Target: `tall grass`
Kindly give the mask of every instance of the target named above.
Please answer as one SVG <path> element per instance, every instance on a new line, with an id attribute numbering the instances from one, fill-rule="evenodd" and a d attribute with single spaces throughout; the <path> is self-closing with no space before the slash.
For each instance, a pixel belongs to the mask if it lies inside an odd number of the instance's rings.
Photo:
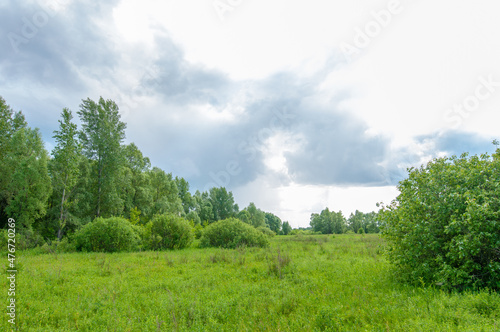
<path id="1" fill-rule="evenodd" d="M 381 254 L 382 240 L 376 235 L 368 235 L 304 236 L 278 236 L 272 239 L 270 248 L 206 249 L 192 248 L 175 251 L 104 254 L 100 253 L 39 254 L 35 251 L 19 253 L 18 264 L 23 267 L 18 274 L 16 299 L 19 331 L 470 331 L 500 331 L 500 296 L 487 290 L 474 293 L 445 293 L 438 288 L 425 285 L 417 288 L 402 285 L 393 280 L 390 267 Z M 11 327 L 4 316 L 0 324 L 0 329 L 7 332 Z"/>

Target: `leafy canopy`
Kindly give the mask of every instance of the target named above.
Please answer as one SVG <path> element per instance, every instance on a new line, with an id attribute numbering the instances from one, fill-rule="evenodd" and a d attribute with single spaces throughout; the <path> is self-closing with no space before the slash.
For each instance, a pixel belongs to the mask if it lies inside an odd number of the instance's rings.
<path id="1" fill-rule="evenodd" d="M 450 288 L 466 288 L 487 287 L 500 290 L 500 150 L 492 156 L 485 155 L 468 157 L 467 153 L 457 157 L 435 159 L 424 166 L 409 169 L 409 177 L 398 184 L 400 195 L 388 206 L 380 211 L 383 232 L 388 244 L 388 257 L 395 266 L 400 277 L 415 283 L 438 284 Z"/>

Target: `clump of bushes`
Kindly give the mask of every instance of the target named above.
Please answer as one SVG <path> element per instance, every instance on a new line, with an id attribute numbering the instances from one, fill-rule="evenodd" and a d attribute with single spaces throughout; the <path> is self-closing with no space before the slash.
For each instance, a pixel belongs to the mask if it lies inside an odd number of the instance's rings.
<path id="1" fill-rule="evenodd" d="M 64 238 L 60 241 L 56 240 L 52 242 L 48 243 L 46 243 L 40 248 L 41 252 L 46 253 L 70 253 L 76 251 L 75 243 L 74 242 L 70 242 L 66 236 L 65 238 Z"/>
<path id="2" fill-rule="evenodd" d="M 241 220 L 234 218 L 229 218 L 224 220 L 218 221 L 206 227 L 203 232 L 200 242 L 200 247 L 208 247 L 235 248 L 242 246 L 253 247 L 266 247 L 269 245 L 268 236 L 264 235 L 263 233 L 252 226 L 241 221 Z"/>
<path id="3" fill-rule="evenodd" d="M 132 251 L 138 248 L 140 241 L 139 236 L 130 222 L 123 218 L 119 217 L 104 218 L 100 217 L 87 224 L 75 233 L 74 239 L 76 249 L 80 251 L 107 252 L 111 252 Z"/>
<path id="4" fill-rule="evenodd" d="M 161 215 L 158 215 L 153 218 L 148 226 L 149 240 L 149 248 L 154 250 L 169 249 L 180 249 L 188 247 L 192 242 L 194 237 L 192 228 L 189 222 L 185 219 L 172 214 L 165 214 Z"/>
<path id="5" fill-rule="evenodd" d="M 396 267 L 395 271 L 402 277 L 416 284 L 437 285 L 451 289 L 483 288 L 500 289 L 500 149 L 491 157 L 487 155 L 468 157 L 467 153 L 459 157 L 444 158 L 436 159 L 424 166 L 410 169 L 408 178 L 400 182 L 398 186 L 400 194 L 391 204 L 381 210 L 383 232 L 388 244 L 388 258 Z"/>
<path id="6" fill-rule="evenodd" d="M 269 237 L 273 237 L 277 234 L 268 227 L 264 226 L 260 226 L 256 228 L 258 230 Z"/>

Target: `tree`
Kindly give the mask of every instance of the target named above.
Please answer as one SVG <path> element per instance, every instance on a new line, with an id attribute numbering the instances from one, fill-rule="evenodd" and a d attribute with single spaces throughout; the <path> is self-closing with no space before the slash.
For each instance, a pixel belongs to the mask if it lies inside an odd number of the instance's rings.
<path id="1" fill-rule="evenodd" d="M 72 114 L 69 109 L 64 108 L 61 115 L 62 118 L 59 122 L 59 130 L 54 131 L 54 138 L 57 144 L 52 152 L 53 158 L 50 164 L 50 171 L 52 178 L 53 193 L 57 202 L 56 205 L 58 212 L 57 239 L 61 240 L 63 230 L 67 223 L 68 215 L 68 209 L 74 202 L 74 194 L 80 173 L 81 146 L 78 140 L 78 133 L 76 124 L 72 123 Z"/>
<path id="2" fill-rule="evenodd" d="M 6 149 L 2 151 L 2 189 L 2 204 L 4 208 L 3 214 L 15 219 L 19 228 L 31 230 L 34 221 L 45 216 L 47 209 L 47 202 L 52 190 L 47 164 L 48 160 L 48 153 L 45 149 L 41 135 L 38 129 L 32 129 L 28 127 L 22 113 L 17 112 L 7 122 L 10 126 L 7 131 L 2 143 Z M 3 114 L 8 116 L 7 111 Z"/>
<path id="3" fill-rule="evenodd" d="M 184 211 L 182 206 L 182 202 L 178 195 L 178 190 L 175 182 L 172 177 L 172 173 L 167 173 L 160 168 L 154 167 L 149 173 L 153 198 L 153 214 L 162 214 L 167 213 L 179 215 L 183 215 Z"/>
<path id="4" fill-rule="evenodd" d="M 346 222 L 343 216 L 341 211 L 337 212 L 330 211 L 327 207 L 319 214 L 313 213 L 310 220 L 310 224 L 314 232 L 320 232 L 323 234 L 340 234 L 345 232 L 346 226 Z"/>
<path id="5" fill-rule="evenodd" d="M 120 168 L 124 162 L 124 157 L 122 152 L 121 145 L 125 137 L 126 124 L 120 121 L 120 115 L 118 111 L 118 107 L 114 101 L 110 100 L 104 100 L 101 96 L 97 103 L 90 99 L 83 100 L 78 113 L 82 123 L 82 129 L 80 133 L 80 137 L 86 157 L 92 161 L 92 202 L 95 216 L 108 216 L 119 214 L 123 211 L 123 201 L 120 197 L 116 183 L 120 173 Z"/>
<path id="6" fill-rule="evenodd" d="M 282 231 L 283 235 L 287 235 L 291 233 L 292 229 L 292 228 L 288 221 L 284 221 L 286 222 L 283 222 L 282 227 Z"/>
<path id="7" fill-rule="evenodd" d="M 151 165 L 149 157 L 144 157 L 142 153 L 134 143 L 131 143 L 123 147 L 123 154 L 125 159 L 125 163 L 121 168 L 118 184 L 120 188 L 121 198 L 124 203 L 124 209 L 123 213 L 125 216 L 129 216 L 132 210 L 136 209 L 140 210 L 144 218 L 151 215 L 152 211 L 153 201 L 151 186 L 151 180 L 147 173 L 150 169 Z"/>
<path id="8" fill-rule="evenodd" d="M 213 217 L 211 221 L 215 221 L 229 218 L 235 216 L 238 212 L 238 206 L 234 202 L 234 198 L 232 192 L 228 192 L 224 187 L 216 188 L 215 187 L 210 189 L 209 194 L 209 200 L 212 206 Z"/>
<path id="9" fill-rule="evenodd" d="M 250 224 L 256 228 L 259 227 L 266 226 L 266 222 L 265 213 L 259 209 L 257 208 L 253 202 L 251 202 L 248 207 L 247 207 L 243 210 L 249 213 L 244 215 L 248 220 L 244 222 L 246 222 Z"/>
<path id="10" fill-rule="evenodd" d="M 378 219 L 378 215 L 377 213 L 372 211 L 372 212 L 364 214 L 364 222 L 367 234 L 368 233 L 378 233 L 380 232 Z"/>
<path id="11" fill-rule="evenodd" d="M 209 199 L 207 191 L 202 193 L 197 190 L 194 196 L 193 195 L 194 201 L 195 211 L 196 211 L 200 219 L 202 224 L 207 223 L 209 223 L 213 221 L 213 209 L 212 204 Z"/>
<path id="12" fill-rule="evenodd" d="M 279 234 L 280 231 L 282 226 L 282 222 L 280 218 L 275 215 L 271 213 L 267 212 L 268 213 L 265 213 L 266 224 L 267 224 L 269 228 L 277 234 Z"/>
<path id="13" fill-rule="evenodd" d="M 465 288 L 488 287 L 492 289 L 500 289 L 500 191 L 500 150 L 491 157 L 487 155 L 469 157 L 466 153 L 460 157 L 438 158 L 419 168 L 411 168 L 407 179 L 401 181 L 398 186 L 400 194 L 389 206 L 383 207 L 379 213 L 383 232 L 388 244 L 388 258 L 395 266 L 401 277 L 413 283 L 438 284 L 448 288 Z"/>
<path id="14" fill-rule="evenodd" d="M 175 176 L 175 182 L 178 189 L 178 193 L 179 197 L 181 200 L 184 211 L 186 215 L 192 210 L 194 210 L 194 200 L 190 192 L 189 191 L 189 184 L 184 178 Z"/>
<path id="15" fill-rule="evenodd" d="M 347 221 L 349 229 L 356 233 L 359 233 L 359 230 L 361 227 L 366 234 L 366 226 L 364 223 L 364 215 L 362 211 L 356 210 L 354 214 L 352 212 L 350 215 Z"/>
<path id="16" fill-rule="evenodd" d="M 13 171 L 12 165 L 7 161 L 7 155 L 10 151 L 11 147 L 11 142 L 10 142 L 12 135 L 15 130 L 13 126 L 13 117 L 14 111 L 6 103 L 4 99 L 0 96 L 0 172 L 3 176 L 0 176 L 0 213 L 2 225 L 3 226 L 8 218 L 5 211 L 8 204 L 9 196 L 8 187 Z"/>
<path id="17" fill-rule="evenodd" d="M 248 224 L 251 224 L 251 216 L 249 212 L 245 209 L 242 210 L 238 212 L 240 213 L 237 214 L 237 218 L 242 221 Z"/>

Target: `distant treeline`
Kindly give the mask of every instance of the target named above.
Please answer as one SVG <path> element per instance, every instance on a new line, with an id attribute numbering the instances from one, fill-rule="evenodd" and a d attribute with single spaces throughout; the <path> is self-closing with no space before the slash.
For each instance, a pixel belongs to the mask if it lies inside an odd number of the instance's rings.
<path id="1" fill-rule="evenodd" d="M 318 214 L 313 212 L 310 220 L 311 230 L 317 233 L 328 234 L 357 233 L 379 233 L 380 231 L 379 227 L 378 214 L 375 212 L 364 213 L 357 210 L 346 219 L 340 210 L 339 212 L 330 211 L 327 207 Z"/>
<path id="2" fill-rule="evenodd" d="M 83 100 L 77 113 L 81 122 L 80 129 L 73 121 L 73 113 L 68 109 L 62 109 L 58 130 L 54 131 L 55 147 L 50 153 L 45 149 L 40 131 L 29 127 L 22 113 L 13 111 L 0 96 L 0 197 L 1 228 L 5 228 L 8 218 L 16 219 L 17 231 L 23 233 L 33 245 L 70 235 L 96 218 L 122 217 L 131 220 L 134 224 L 145 225 L 156 215 L 169 214 L 180 216 L 191 222 L 193 226 L 204 226 L 219 220 L 235 217 L 255 227 L 266 227 L 276 233 L 288 233 L 292 230 L 289 224 L 273 214 L 259 209 L 252 203 L 241 211 L 235 202 L 233 194 L 224 188 L 212 188 L 206 192 L 197 191 L 191 195 L 188 181 L 151 165 L 150 159 L 144 156 L 134 143 L 124 144 L 126 124 L 120 120 L 119 108 L 114 101 L 101 98 L 96 102 L 90 99 Z"/>

